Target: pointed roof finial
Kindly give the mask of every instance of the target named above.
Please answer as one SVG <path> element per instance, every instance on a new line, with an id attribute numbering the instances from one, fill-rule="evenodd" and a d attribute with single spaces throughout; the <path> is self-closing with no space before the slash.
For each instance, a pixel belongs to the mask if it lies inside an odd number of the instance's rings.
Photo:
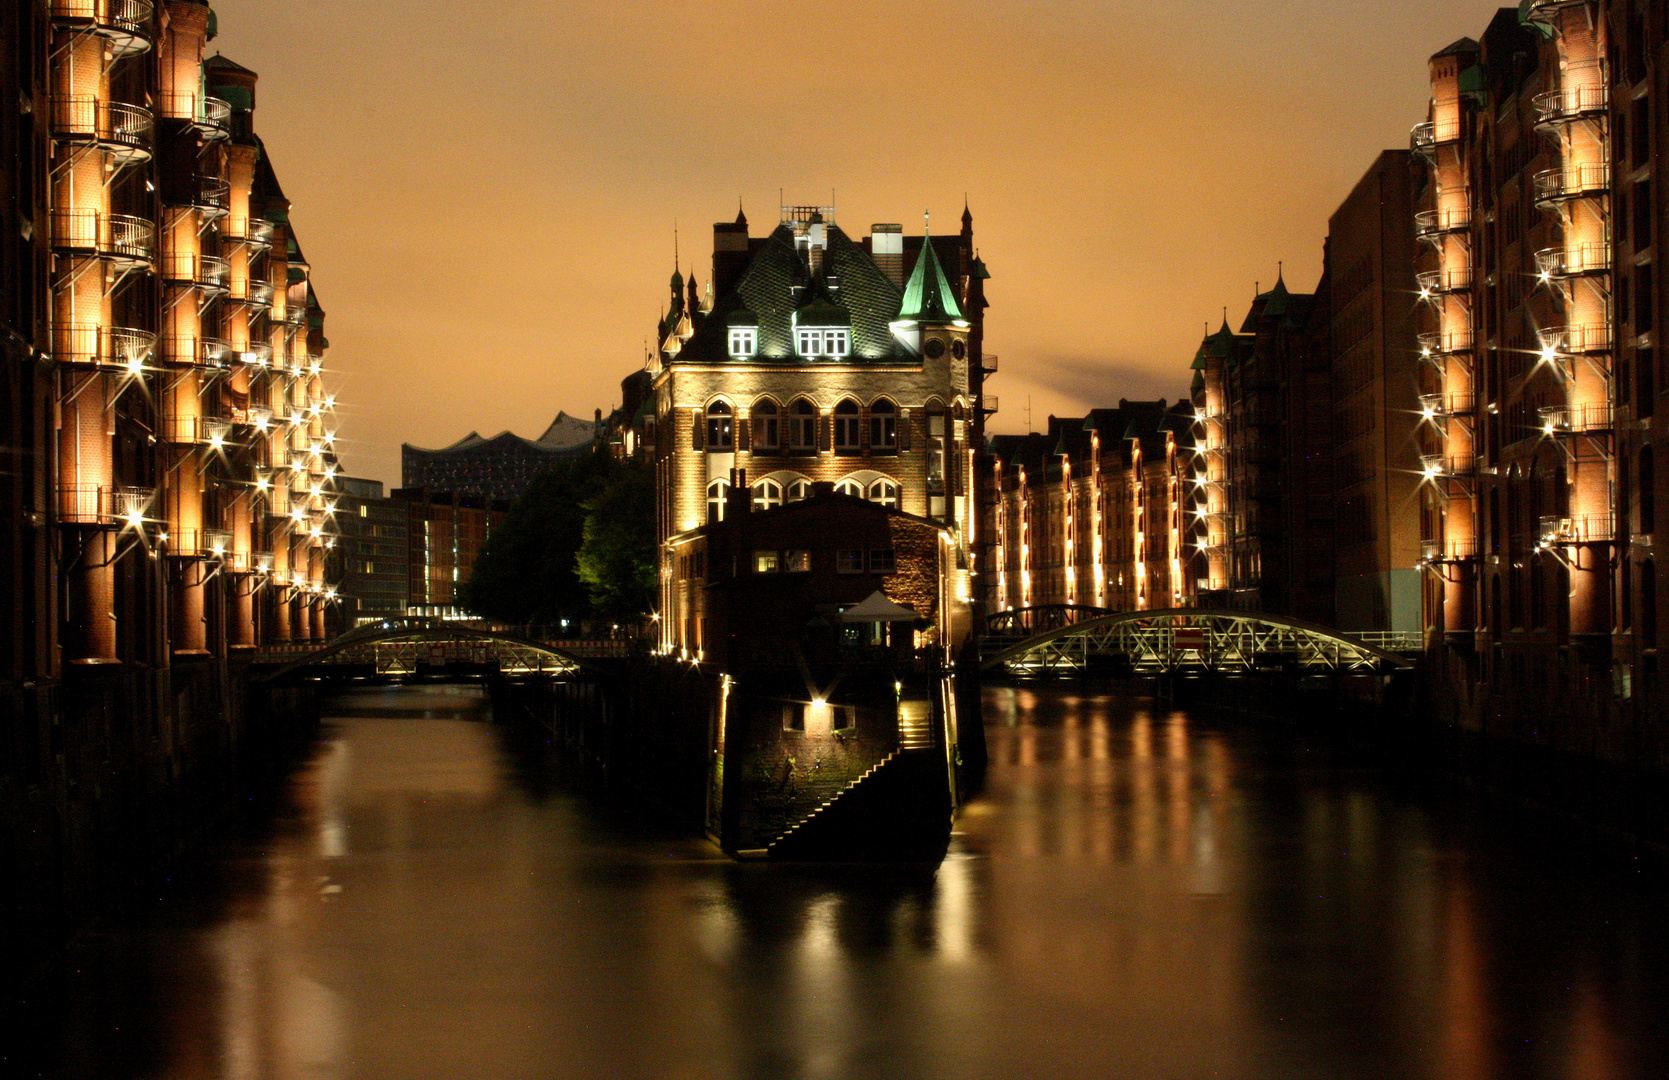
<path id="1" fill-rule="evenodd" d="M 738 214 L 734 223 L 745 227 L 748 223 L 743 209 L 743 201 L 741 196 L 738 196 Z"/>
<path id="2" fill-rule="evenodd" d="M 924 209 L 924 235 L 929 234 L 930 232 L 930 209 Z"/>

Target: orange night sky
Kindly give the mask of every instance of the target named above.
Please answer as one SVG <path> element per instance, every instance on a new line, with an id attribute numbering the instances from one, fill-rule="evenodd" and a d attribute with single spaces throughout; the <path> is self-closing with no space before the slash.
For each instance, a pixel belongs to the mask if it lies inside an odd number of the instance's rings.
<path id="1" fill-rule="evenodd" d="M 880 220 L 919 230 L 924 208 L 952 232 L 968 195 L 980 250 L 991 270 L 986 348 L 1002 357 L 994 431 L 1025 431 L 1027 398 L 1035 421 L 1127 397 L 1178 396 L 1205 322 L 1242 316 L 1257 281 L 1269 285 L 1283 259 L 1289 286 L 1307 292 L 1318 280 L 1326 218 L 1380 149 L 1404 146 L 1427 101 L 1425 58 L 1460 37 L 1480 34 L 1497 5 L 1460 0 L 1285 0 L 1279 4 L 1058 0 L 1042 7 L 1003 0 L 665 5 L 637 0 L 530 0 L 517 4 L 366 0 L 216 0 L 222 34 L 210 47 L 262 73 L 256 123 L 278 170 L 325 310 L 347 471 L 397 484 L 399 443 L 442 446 L 473 430 L 537 436 L 560 408 L 581 416 L 617 403 L 619 380 L 638 365 L 672 273 L 675 220 L 685 264 L 707 281 L 711 222 L 733 218 L 739 196 L 757 232 L 775 225 L 779 187 L 790 204 L 838 199 L 838 221 L 855 237 Z"/>

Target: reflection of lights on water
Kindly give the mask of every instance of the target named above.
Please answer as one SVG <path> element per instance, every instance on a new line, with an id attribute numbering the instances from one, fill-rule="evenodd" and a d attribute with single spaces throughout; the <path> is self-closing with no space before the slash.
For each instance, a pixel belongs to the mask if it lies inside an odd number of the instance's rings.
<path id="1" fill-rule="evenodd" d="M 834 895 L 825 895 L 808 905 L 800 943 L 800 951 L 806 959 L 825 963 L 840 956 L 835 924 L 839 900 Z"/>
<path id="2" fill-rule="evenodd" d="M 971 875 L 972 859 L 965 855 L 951 854 L 941 864 L 935 879 L 934 927 L 937 950 L 940 956 L 949 961 L 967 961 L 974 957 L 974 887 Z"/>

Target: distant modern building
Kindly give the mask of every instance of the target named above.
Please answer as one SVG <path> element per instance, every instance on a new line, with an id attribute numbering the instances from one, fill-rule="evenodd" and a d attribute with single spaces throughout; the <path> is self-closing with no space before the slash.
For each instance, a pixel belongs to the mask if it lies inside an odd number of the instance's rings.
<path id="1" fill-rule="evenodd" d="M 447 447 L 429 450 L 406 444 L 402 445 L 402 485 L 408 488 L 423 488 L 511 501 L 521 496 L 535 477 L 560 461 L 591 453 L 600 427 L 596 422 L 572 417 L 562 411 L 539 438 L 529 441 L 506 430 L 488 439 L 474 432 Z"/>
<path id="2" fill-rule="evenodd" d="M 342 624 L 347 627 L 405 614 L 409 603 L 409 538 L 411 505 L 408 501 L 385 496 L 382 482 L 351 477 L 340 477 L 336 518 L 340 567 L 339 599 Z"/>
<path id="3" fill-rule="evenodd" d="M 406 607 L 407 614 L 449 618 L 467 618 L 472 614 L 462 607 L 462 591 L 491 532 L 501 523 L 511 504 L 506 500 L 419 488 L 403 488 L 392 491 L 392 500 L 406 507 L 407 576 Z"/>

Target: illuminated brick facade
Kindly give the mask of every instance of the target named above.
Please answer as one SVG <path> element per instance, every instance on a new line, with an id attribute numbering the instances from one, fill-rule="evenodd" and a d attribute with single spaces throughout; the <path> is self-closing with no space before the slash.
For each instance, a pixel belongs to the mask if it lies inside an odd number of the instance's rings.
<path id="1" fill-rule="evenodd" d="M 1413 134 L 1430 179 L 1414 225 L 1426 247 L 1419 286 L 1427 301 L 1422 345 L 1428 425 L 1424 435 L 1423 559 L 1428 633 L 1447 664 L 1457 715 L 1475 724 L 1500 714 L 1529 733 L 1552 708 L 1571 731 L 1592 724 L 1593 744 L 1603 756 L 1626 752 L 1611 717 L 1663 711 L 1656 651 L 1663 599 L 1655 563 L 1660 482 L 1654 460 L 1664 438 L 1655 403 L 1667 384 L 1657 332 L 1665 288 L 1654 268 L 1665 210 L 1662 180 L 1655 176 L 1663 144 L 1669 11 L 1659 2 L 1528 0 L 1521 9 L 1500 11 L 1479 40 L 1463 39 L 1431 58 L 1431 113 Z"/>
<path id="2" fill-rule="evenodd" d="M 1195 519 L 1193 513 L 1194 430 L 1192 405 L 1180 401 L 1169 407 L 1163 399 L 1151 402 L 1121 401 L 1117 408 L 1093 410 L 1086 418 L 1050 418 L 1046 433 L 990 438 L 983 527 L 990 567 L 984 582 L 987 611 L 998 612 L 1061 604 L 1097 607 L 1117 611 L 1175 607 L 1189 603 L 1196 586 Z"/>

